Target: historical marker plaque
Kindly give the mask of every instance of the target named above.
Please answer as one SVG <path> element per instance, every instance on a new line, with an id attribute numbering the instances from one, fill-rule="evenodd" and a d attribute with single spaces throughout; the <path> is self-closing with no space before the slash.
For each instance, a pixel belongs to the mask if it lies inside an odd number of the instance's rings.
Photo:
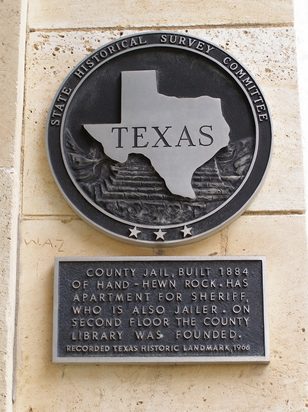
<path id="1" fill-rule="evenodd" d="M 124 257 L 120 258 L 60 258 L 56 259 L 54 290 L 54 317 L 53 362 L 114 362 L 268 362 L 268 354 L 264 306 L 264 259 L 255 257 L 235 257 L 193 258 L 166 257 L 162 258 L 142 257 L 135 258 Z"/>
<path id="2" fill-rule="evenodd" d="M 187 34 L 156 32 L 147 32 L 119 38 L 95 51 L 78 64 L 64 81 L 53 101 L 48 120 L 47 135 L 47 148 L 50 165 L 57 183 L 68 202 L 84 219 L 105 232 L 124 240 L 151 246 L 175 245 L 196 240 L 219 229 L 241 213 L 259 188 L 267 167 L 271 150 L 271 123 L 268 109 L 260 88 L 245 67 L 218 46 Z"/>

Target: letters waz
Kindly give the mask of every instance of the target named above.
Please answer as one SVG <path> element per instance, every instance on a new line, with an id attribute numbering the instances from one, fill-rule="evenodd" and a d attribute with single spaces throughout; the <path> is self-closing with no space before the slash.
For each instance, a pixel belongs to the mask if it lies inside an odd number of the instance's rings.
<path id="1" fill-rule="evenodd" d="M 196 169 L 212 158 L 222 148 L 228 145 L 230 128 L 225 119 L 222 112 L 220 99 L 207 96 L 203 96 L 192 98 L 166 96 L 157 92 L 156 71 L 151 70 L 147 71 L 140 71 L 122 72 L 121 99 L 121 124 L 85 124 L 84 127 L 92 137 L 101 143 L 107 156 L 119 162 L 125 162 L 130 154 L 141 154 L 149 159 L 157 173 L 163 178 L 169 191 L 173 194 L 189 198 L 195 198 L 195 194 L 191 184 L 192 176 Z"/>

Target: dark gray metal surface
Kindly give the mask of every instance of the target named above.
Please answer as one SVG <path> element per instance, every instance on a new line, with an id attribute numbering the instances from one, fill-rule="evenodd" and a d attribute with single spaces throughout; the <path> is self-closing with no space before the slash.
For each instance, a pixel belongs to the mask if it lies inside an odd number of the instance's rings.
<path id="1" fill-rule="evenodd" d="M 193 241 L 213 233 L 241 213 L 258 189 L 267 167 L 271 149 L 271 125 L 268 110 L 261 91 L 247 70 L 219 47 L 192 36 L 160 32 L 150 32 L 121 38 L 97 50 L 78 65 L 66 79 L 55 97 L 48 120 L 47 145 L 50 164 L 58 185 L 68 201 L 82 217 L 99 229 L 124 240 L 151 246 L 175 245 Z"/>
<path id="2" fill-rule="evenodd" d="M 255 257 L 234 258 L 230 257 L 200 258 L 189 257 L 185 258 L 172 257 L 158 258 L 145 257 L 133 258 L 124 257 L 120 258 L 97 258 L 87 259 L 65 258 L 57 260 L 55 269 L 53 358 L 54 362 L 227 362 L 268 362 L 264 293 L 264 259 Z"/>

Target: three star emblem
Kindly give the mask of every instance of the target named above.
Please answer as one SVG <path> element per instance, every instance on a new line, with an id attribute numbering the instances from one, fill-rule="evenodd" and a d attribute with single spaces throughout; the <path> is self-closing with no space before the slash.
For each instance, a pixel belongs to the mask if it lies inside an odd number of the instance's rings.
<path id="1" fill-rule="evenodd" d="M 168 233 L 165 231 L 163 231 L 160 227 L 159 230 L 152 232 L 155 234 L 156 238 L 155 240 L 165 240 L 165 235 Z M 134 227 L 129 229 L 130 232 L 129 237 L 133 237 L 136 239 L 139 237 L 137 236 L 141 233 L 141 229 L 140 231 L 136 226 Z M 183 235 L 184 239 L 185 238 L 188 236 L 192 236 L 192 227 L 188 227 L 186 224 L 183 229 L 181 231 Z"/>

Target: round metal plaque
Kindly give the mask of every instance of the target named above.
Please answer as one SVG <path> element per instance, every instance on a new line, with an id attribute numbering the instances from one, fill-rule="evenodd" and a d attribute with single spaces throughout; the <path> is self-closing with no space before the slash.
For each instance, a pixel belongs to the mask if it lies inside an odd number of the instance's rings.
<path id="1" fill-rule="evenodd" d="M 57 93 L 52 105 L 48 120 L 47 146 L 51 169 L 62 192 L 72 207 L 86 220 L 105 232 L 125 240 L 156 246 L 180 244 L 211 234 L 242 212 L 260 185 L 268 164 L 271 148 L 271 126 L 269 112 L 259 87 L 245 68 L 232 57 L 216 46 L 203 40 L 187 35 L 165 32 L 150 32 L 121 38 L 100 48 L 81 62 L 68 76 Z"/>

